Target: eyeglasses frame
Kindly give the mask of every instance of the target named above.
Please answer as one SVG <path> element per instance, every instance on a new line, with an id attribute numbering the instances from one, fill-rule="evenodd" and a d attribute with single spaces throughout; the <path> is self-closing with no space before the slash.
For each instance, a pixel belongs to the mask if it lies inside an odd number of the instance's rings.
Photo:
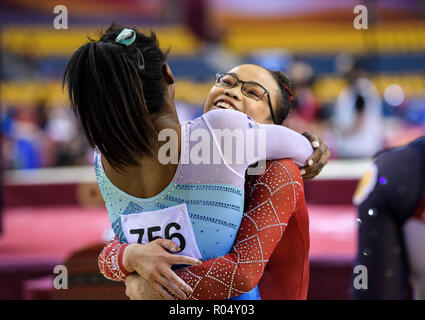
<path id="1" fill-rule="evenodd" d="M 250 81 L 245 81 L 241 80 L 235 75 L 231 73 L 218 73 L 217 72 L 216 77 L 215 85 L 218 87 L 231 89 L 237 87 L 239 83 L 242 83 L 241 87 L 241 91 L 243 95 L 247 97 L 256 101 L 260 101 L 264 96 L 259 99 L 258 100 L 248 96 L 244 93 L 243 88 L 243 87 L 246 83 L 258 85 L 260 87 L 264 90 L 264 93 L 267 97 L 268 104 L 269 108 L 272 118 L 274 124 L 277 124 L 275 120 L 275 118 L 273 110 L 270 96 L 269 91 L 260 84 L 256 82 Z M 223 76 L 227 76 L 226 75 L 230 76 L 236 79 L 236 81 L 233 85 L 232 87 L 223 87 L 218 85 L 218 79 Z"/>

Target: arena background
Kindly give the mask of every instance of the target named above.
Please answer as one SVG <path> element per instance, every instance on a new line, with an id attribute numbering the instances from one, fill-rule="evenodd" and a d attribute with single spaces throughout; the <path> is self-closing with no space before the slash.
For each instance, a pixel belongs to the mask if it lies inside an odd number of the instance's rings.
<path id="1" fill-rule="evenodd" d="M 353 260 L 356 250 L 357 218 L 352 199 L 360 178 L 377 150 L 402 145 L 425 133 L 425 5 L 423 1 L 405 0 L 358 1 L 344 0 L 299 1 L 247 0 L 124 0 L 58 1 L 1 0 L 0 6 L 1 71 L 0 76 L 2 143 L 2 213 L 0 217 L 0 299 L 126 298 L 121 287 L 100 278 L 95 266 L 96 252 L 108 237 L 107 230 L 109 223 L 91 165 L 92 155 L 70 110 L 67 99 L 61 88 L 64 69 L 71 54 L 90 37 L 95 38 L 111 21 L 136 26 L 146 32 L 152 29 L 156 31 L 162 48 L 171 48 L 169 62 L 177 79 L 176 100 L 181 121 L 201 115 L 203 102 L 217 72 L 224 71 L 240 63 L 257 63 L 287 72 L 296 85 L 299 101 L 286 124 L 299 132 L 310 131 L 318 134 L 327 142 L 332 153 L 332 160 L 317 178 L 304 183 L 310 216 L 311 264 L 309 299 L 348 299 L 351 282 Z M 345 86 L 347 72 L 354 66 L 360 66 L 380 95 L 379 117 L 374 121 L 379 127 L 379 148 L 368 154 L 361 146 L 351 146 L 353 155 L 341 148 L 341 133 L 336 123 L 335 106 L 339 95 Z M 73 287 L 65 293 L 53 291 L 53 267 L 64 263 L 69 267 Z M 364 4 L 368 10 L 368 28 L 360 31 L 354 28 L 354 6 Z M 68 29 L 55 29 L 53 22 L 57 14 L 52 12 L 57 5 L 66 6 L 68 14 Z"/>

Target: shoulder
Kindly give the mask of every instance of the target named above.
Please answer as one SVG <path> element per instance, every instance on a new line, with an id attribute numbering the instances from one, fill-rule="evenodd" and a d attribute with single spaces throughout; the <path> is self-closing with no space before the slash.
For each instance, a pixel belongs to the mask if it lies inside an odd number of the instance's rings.
<path id="1" fill-rule="evenodd" d="M 206 121 L 214 128 L 239 128 L 246 129 L 251 128 L 258 125 L 251 118 L 245 114 L 239 111 L 234 110 L 230 110 L 216 109 L 217 110 L 212 110 L 200 116 Z"/>
<path id="2" fill-rule="evenodd" d="M 272 193 L 282 189 L 282 186 L 289 186 L 293 187 L 296 194 L 304 193 L 304 187 L 302 177 L 300 171 L 295 163 L 290 159 L 278 159 L 280 160 L 267 161 L 265 171 L 263 174 L 256 176 L 250 176 L 249 179 L 251 184 L 266 183 Z"/>
<path id="3" fill-rule="evenodd" d="M 380 172 L 390 176 L 393 175 L 399 175 L 399 171 L 403 171 L 404 174 L 408 173 L 408 171 L 415 176 L 413 170 L 403 170 L 405 166 L 414 167 L 422 163 L 424 159 L 425 143 L 425 137 L 421 137 L 423 138 L 418 139 L 407 145 L 395 148 L 385 150 L 379 153 L 376 157 L 375 163 L 378 167 Z"/>
<path id="4" fill-rule="evenodd" d="M 372 168 L 374 168 L 374 173 L 366 186 L 365 182 L 368 177 L 366 172 L 359 184 L 358 189 L 367 187 L 371 187 L 365 196 L 358 198 L 355 204 L 360 205 L 367 202 L 383 203 L 388 206 L 399 217 L 406 217 L 412 210 L 422 195 L 425 178 L 424 151 L 425 143 L 425 139 L 417 140 L 405 146 L 386 150 L 378 154 Z"/>
<path id="5" fill-rule="evenodd" d="M 262 175 L 252 176 L 247 176 L 246 193 L 249 200 L 249 208 L 255 208 L 259 204 L 265 203 L 266 199 L 273 207 L 275 212 L 288 213 L 295 213 L 300 206 L 305 203 L 304 190 L 301 174 L 298 168 L 292 160 L 283 159 L 281 160 L 267 161 L 265 171 Z"/>
<path id="6" fill-rule="evenodd" d="M 284 182 L 295 181 L 302 183 L 302 177 L 299 169 L 292 159 L 280 159 L 279 160 L 267 161 L 265 174 L 274 175 L 278 174 L 282 177 Z"/>

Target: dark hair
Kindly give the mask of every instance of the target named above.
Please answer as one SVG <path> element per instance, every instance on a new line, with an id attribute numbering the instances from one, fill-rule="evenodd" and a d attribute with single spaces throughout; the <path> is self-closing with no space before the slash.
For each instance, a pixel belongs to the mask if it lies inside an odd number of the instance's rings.
<path id="1" fill-rule="evenodd" d="M 137 165 L 139 157 L 153 155 L 153 139 L 155 131 L 149 114 L 158 112 L 162 109 L 164 102 L 163 68 L 166 61 L 166 54 L 160 48 L 154 32 L 149 37 L 132 28 L 136 33 L 136 38 L 133 44 L 128 46 L 114 42 L 116 37 L 126 27 L 113 23 L 101 37 L 99 41 L 91 40 L 74 52 L 67 66 L 63 80 L 63 86 L 67 83 L 71 106 L 82 126 L 90 146 L 99 150 L 107 159 L 114 168 L 118 169 L 125 165 Z M 142 71 L 138 66 L 140 57 L 138 51 L 142 53 L 145 67 Z"/>
<path id="2" fill-rule="evenodd" d="M 267 70 L 271 73 L 273 77 L 276 81 L 279 87 L 279 97 L 278 97 L 275 109 L 275 119 L 277 124 L 282 124 L 287 117 L 292 106 L 294 102 L 295 97 L 293 93 L 294 93 L 294 88 L 292 82 L 290 81 L 285 73 L 277 70 L 272 71 L 268 69 Z"/>

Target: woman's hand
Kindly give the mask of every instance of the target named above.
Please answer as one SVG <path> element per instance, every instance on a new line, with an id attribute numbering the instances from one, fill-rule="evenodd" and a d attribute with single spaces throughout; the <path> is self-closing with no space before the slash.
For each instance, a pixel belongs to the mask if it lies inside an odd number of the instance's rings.
<path id="1" fill-rule="evenodd" d="M 134 273 L 127 276 L 125 281 L 126 289 L 125 294 L 132 300 L 162 300 L 164 299 L 159 293 L 154 290 L 148 282 L 136 273 Z"/>
<path id="2" fill-rule="evenodd" d="M 193 290 L 179 277 L 171 270 L 171 265 L 176 264 L 181 264 L 198 266 L 203 263 L 199 260 L 191 257 L 173 254 L 168 252 L 177 252 L 180 250 L 175 243 L 171 240 L 160 238 L 145 244 L 130 244 L 124 250 L 122 262 L 126 270 L 131 273 L 136 272 L 149 283 L 151 287 L 161 295 L 165 299 L 175 299 L 170 293 L 181 299 L 186 299 L 187 295 L 192 294 Z"/>
<path id="3" fill-rule="evenodd" d="M 300 169 L 303 180 L 311 179 L 317 176 L 328 162 L 330 156 L 330 152 L 326 143 L 314 134 L 307 132 L 302 133 L 310 142 L 315 150 L 311 157 L 307 161 L 307 165 L 301 168 Z"/>

